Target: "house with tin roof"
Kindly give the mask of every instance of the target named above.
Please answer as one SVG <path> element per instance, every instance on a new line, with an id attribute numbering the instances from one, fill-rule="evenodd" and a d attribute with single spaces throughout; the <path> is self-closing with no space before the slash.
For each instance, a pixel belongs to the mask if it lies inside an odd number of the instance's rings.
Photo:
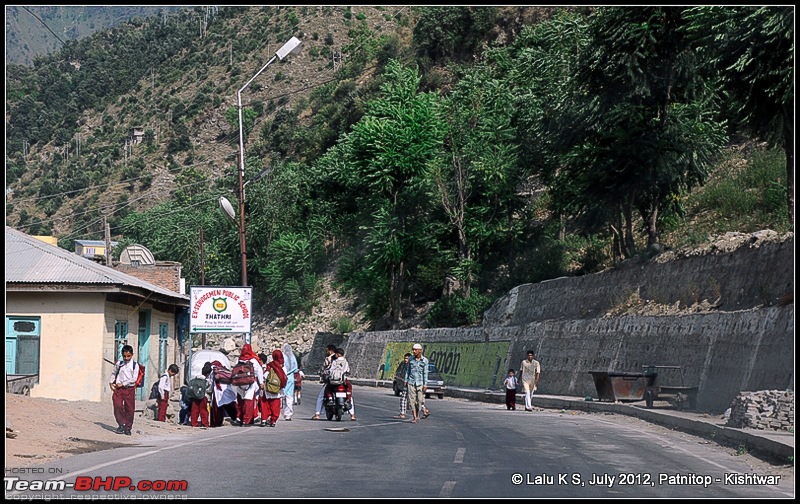
<path id="1" fill-rule="evenodd" d="M 137 399 L 146 399 L 151 386 L 171 363 L 183 362 L 178 335 L 188 312 L 189 296 L 149 282 L 52 245 L 7 226 L 5 233 L 6 326 L 6 372 L 8 379 L 23 375 L 34 377 L 36 383 L 30 390 L 30 396 L 71 400 L 110 401 L 111 393 L 108 383 L 114 362 L 120 358 L 122 345 L 129 344 L 134 348 L 134 358 L 146 366 L 145 386 L 137 391 Z"/>

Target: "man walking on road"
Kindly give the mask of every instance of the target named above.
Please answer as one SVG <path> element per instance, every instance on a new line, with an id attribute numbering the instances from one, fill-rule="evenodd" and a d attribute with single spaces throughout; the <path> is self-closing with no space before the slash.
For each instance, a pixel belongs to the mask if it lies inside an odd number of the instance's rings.
<path id="1" fill-rule="evenodd" d="M 535 355 L 533 350 L 528 350 L 527 355 L 527 359 L 523 360 L 520 366 L 520 381 L 523 385 L 523 389 L 525 402 L 525 411 L 532 411 L 532 398 L 533 394 L 537 389 L 540 376 L 540 363 L 534 359 Z"/>
<path id="2" fill-rule="evenodd" d="M 409 362 L 404 379 L 404 385 L 408 391 L 408 405 L 411 410 L 413 417 L 412 422 L 417 424 L 419 417 L 420 409 L 423 408 L 425 393 L 427 389 L 428 377 L 428 359 L 422 355 L 422 346 L 418 343 L 413 345 L 413 355 Z"/>

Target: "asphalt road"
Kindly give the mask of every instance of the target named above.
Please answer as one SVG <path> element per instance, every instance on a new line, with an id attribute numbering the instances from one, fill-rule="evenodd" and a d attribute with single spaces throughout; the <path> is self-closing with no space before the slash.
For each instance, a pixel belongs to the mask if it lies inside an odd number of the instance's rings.
<path id="1" fill-rule="evenodd" d="M 794 497 L 793 482 L 769 480 L 770 473 L 758 472 L 719 446 L 696 437 L 672 431 L 630 417 L 549 410 L 526 412 L 520 403 L 516 411 L 507 411 L 504 406 L 450 398 L 426 400 L 432 415 L 416 424 L 391 418 L 399 410 L 399 399 L 388 389 L 355 386 L 354 391 L 358 421 L 310 421 L 319 384 L 305 382 L 302 405 L 296 406 L 293 421 L 280 420 L 276 428 L 225 426 L 184 435 L 142 439 L 139 446 L 78 455 L 32 469 L 30 474 L 12 475 L 22 480 L 45 480 L 43 489 L 20 491 L 19 482 L 6 483 L 6 498 L 57 496 L 64 498 L 104 498 L 261 497 L 313 498 L 328 497 L 378 498 L 412 497 L 423 498 L 447 497 L 520 498 L 538 497 L 601 498 L 781 498 Z M 136 490 L 136 486 L 152 480 L 154 489 L 185 484 L 185 488 L 170 491 Z M 98 485 L 98 490 L 58 489 L 60 483 L 77 483 L 77 489 Z M 115 492 L 106 489 L 115 484 L 121 487 Z"/>

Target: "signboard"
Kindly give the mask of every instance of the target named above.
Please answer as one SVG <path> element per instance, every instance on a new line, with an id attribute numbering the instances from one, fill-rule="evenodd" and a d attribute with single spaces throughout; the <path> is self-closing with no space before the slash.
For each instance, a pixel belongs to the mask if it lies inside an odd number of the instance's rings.
<path id="1" fill-rule="evenodd" d="M 510 346 L 510 341 L 486 342 L 420 342 L 423 347 L 423 355 L 436 365 L 446 385 L 474 388 L 496 389 L 501 387 L 507 372 L 506 363 Z M 411 353 L 414 341 L 398 342 L 386 342 L 378 372 L 377 379 L 392 380 L 397 367 L 402 360 L 405 353 Z"/>
<path id="2" fill-rule="evenodd" d="M 190 288 L 190 333 L 213 333 L 217 332 L 250 333 L 251 329 L 251 309 L 252 287 L 203 286 L 199 287 L 194 286 Z"/>

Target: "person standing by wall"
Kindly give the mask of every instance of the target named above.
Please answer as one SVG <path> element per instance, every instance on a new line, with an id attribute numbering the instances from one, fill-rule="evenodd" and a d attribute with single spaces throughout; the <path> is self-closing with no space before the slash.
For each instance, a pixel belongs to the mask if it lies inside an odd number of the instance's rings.
<path id="1" fill-rule="evenodd" d="M 322 409 L 325 391 L 327 384 L 326 374 L 330 366 L 333 359 L 335 358 L 336 346 L 330 343 L 326 348 L 326 356 L 323 362 L 323 364 L 319 372 L 320 378 L 320 382 L 323 384 L 318 395 L 316 403 L 315 412 L 311 419 L 312 420 L 320 420 L 320 413 Z"/>
<path id="2" fill-rule="evenodd" d="M 171 364 L 165 373 L 161 375 L 158 386 L 159 396 L 156 401 L 157 403 L 157 412 L 156 421 L 166 422 L 166 417 L 167 407 L 169 403 L 169 396 L 173 388 L 172 377 L 179 373 L 179 367 L 175 364 Z"/>
<path id="3" fill-rule="evenodd" d="M 514 369 L 509 369 L 506 379 L 504 381 L 504 385 L 506 390 L 505 403 L 508 410 L 515 410 L 516 400 L 517 381 Z"/>
<path id="4" fill-rule="evenodd" d="M 532 411 L 532 397 L 538 386 L 541 370 L 539 361 L 535 360 L 535 354 L 533 350 L 528 350 L 527 355 L 527 359 L 523 360 L 520 366 L 520 382 L 522 383 L 525 402 L 525 411 Z"/>
<path id="5" fill-rule="evenodd" d="M 131 431 L 134 419 L 136 383 L 139 371 L 139 364 L 132 359 L 133 353 L 133 346 L 125 344 L 122 349 L 122 360 L 117 361 L 109 381 L 109 385 L 112 391 L 112 400 L 114 415 L 119 427 L 114 431 L 119 434 L 131 435 Z"/>
<path id="6" fill-rule="evenodd" d="M 420 410 L 424 408 L 424 397 L 427 389 L 429 365 L 428 359 L 422 355 L 422 346 L 418 343 L 413 345 L 412 349 L 413 355 L 409 362 L 404 381 L 404 385 L 408 391 L 409 406 L 413 414 L 412 422 L 417 423 L 419 418 Z"/>

